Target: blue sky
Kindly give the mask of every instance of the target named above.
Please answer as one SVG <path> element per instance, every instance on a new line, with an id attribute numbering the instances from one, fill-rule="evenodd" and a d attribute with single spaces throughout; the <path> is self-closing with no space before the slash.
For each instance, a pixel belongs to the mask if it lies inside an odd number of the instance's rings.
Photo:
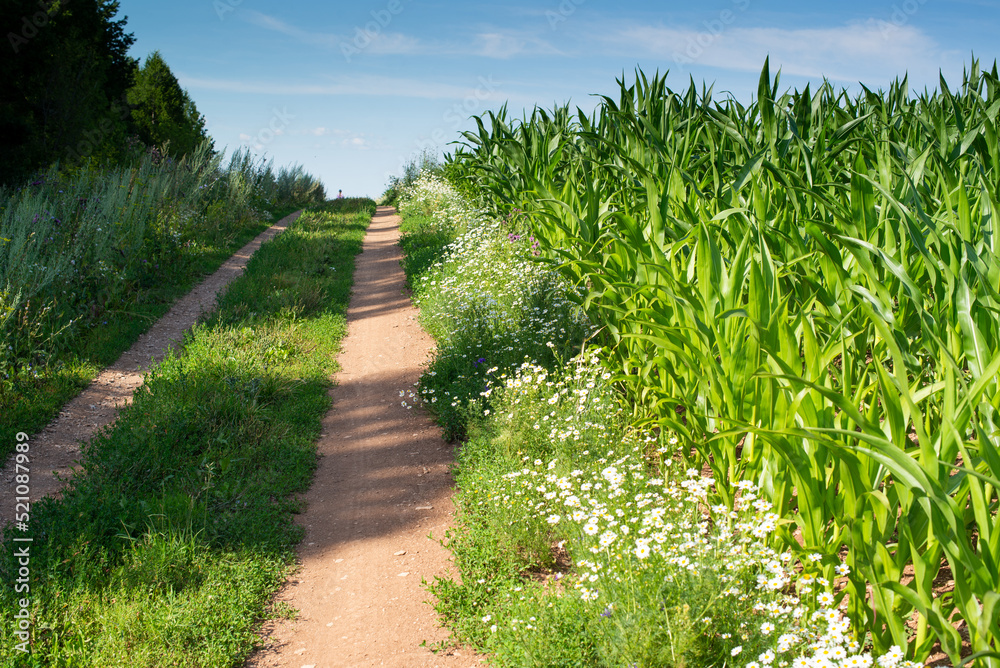
<path id="1" fill-rule="evenodd" d="M 669 83 L 676 91 L 685 88 L 690 77 L 749 102 L 765 57 L 770 54 L 772 73 L 781 67 L 783 88 L 800 88 L 826 77 L 841 87 L 887 87 L 894 77 L 909 73 L 912 89 L 937 88 L 939 70 L 954 87 L 973 54 L 986 66 L 999 57 L 1000 0 L 876 0 L 810 4 L 778 0 L 711 0 L 700 2 L 611 2 L 603 0 L 541 0 L 512 3 L 403 0 L 365 0 L 347 3 L 312 0 L 176 0 L 168 3 L 145 0 L 121 0 L 121 10 L 137 40 L 131 54 L 141 58 L 158 49 L 202 112 L 218 148 L 252 147 L 281 165 L 298 163 L 323 180 L 330 194 L 380 196 L 388 180 L 424 148 L 442 152 L 473 124 L 468 117 L 507 104 L 514 111 L 568 102 L 590 111 L 596 104 L 593 94 L 614 94 L 617 78 L 631 79 L 637 66 L 648 73 L 670 71 Z"/>

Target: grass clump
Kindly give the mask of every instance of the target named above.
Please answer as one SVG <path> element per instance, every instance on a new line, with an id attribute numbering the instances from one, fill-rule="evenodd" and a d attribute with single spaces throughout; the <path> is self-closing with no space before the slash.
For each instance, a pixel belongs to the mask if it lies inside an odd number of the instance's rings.
<path id="1" fill-rule="evenodd" d="M 407 254 L 403 264 L 421 312 L 421 323 L 437 341 L 437 352 L 421 382 L 422 399 L 431 404 L 448 439 L 465 436 L 469 411 L 480 411 L 489 404 L 489 375 L 497 370 L 512 370 L 527 357 L 553 367 L 559 354 L 565 356 L 580 346 L 588 333 L 587 322 L 578 306 L 576 293 L 549 266 L 536 261 L 537 247 L 520 218 L 491 219 L 474 208 L 441 178 L 425 175 L 404 197 L 400 208 L 405 223 L 401 244 Z"/>
<path id="2" fill-rule="evenodd" d="M 0 655 L 8 666 L 85 666 L 240 665 L 258 640 L 255 632 L 272 595 L 286 575 L 302 530 L 290 519 L 301 507 L 292 495 L 307 489 L 315 464 L 314 440 L 329 404 L 328 390 L 345 324 L 354 262 L 375 205 L 371 202 L 333 203 L 305 213 L 283 234 L 263 246 L 221 299 L 218 311 L 188 334 L 183 355 L 169 358 L 155 368 L 118 420 L 83 446 L 83 470 L 74 477 L 59 500 L 46 499 L 35 505 L 27 535 L 31 535 L 31 655 L 18 654 L 9 625 L 0 630 Z M 15 532 L 8 530 L 0 569 L 8 582 L 16 571 L 11 540 Z M 13 590 L 5 589 L 0 600 L 6 615 L 18 606 Z"/>

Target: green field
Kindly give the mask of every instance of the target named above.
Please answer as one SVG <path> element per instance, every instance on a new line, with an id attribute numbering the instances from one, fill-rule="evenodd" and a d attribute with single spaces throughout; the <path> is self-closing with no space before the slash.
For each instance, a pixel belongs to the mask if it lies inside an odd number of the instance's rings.
<path id="1" fill-rule="evenodd" d="M 905 81 L 851 95 L 830 86 L 784 92 L 765 64 L 753 102 L 714 98 L 711 88 L 672 91 L 663 77 L 641 74 L 589 114 L 562 106 L 515 120 L 504 112 L 484 114 L 442 171 L 455 182 L 474 183 L 481 198 L 451 227 L 453 243 L 417 281 L 417 299 L 441 349 L 424 382 L 426 399 L 452 433 L 470 436 L 459 468 L 463 525 L 452 538 L 463 582 L 440 585 L 443 607 L 458 635 L 498 652 L 504 665 L 567 665 L 560 656 L 589 656 L 581 665 L 699 666 L 824 660 L 831 651 L 835 665 L 897 665 L 942 651 L 954 665 L 998 666 L 1000 530 L 998 523 L 1000 384 L 1000 246 L 994 229 L 1000 196 L 1000 77 L 974 63 L 959 86 L 915 93 Z M 653 527 L 676 512 L 694 534 L 728 542 L 723 555 L 679 554 L 674 534 L 652 541 Z M 586 339 L 606 380 L 581 387 L 565 348 Z M 678 558 L 707 565 L 676 592 Z M 559 311 L 535 277 L 542 277 L 579 307 Z M 727 554 L 748 556 L 733 567 L 734 580 L 710 581 Z M 532 311 L 567 324 L 562 335 L 531 323 Z M 501 261 L 526 268 L 503 280 L 489 268 Z M 424 185 L 413 198 L 432 202 L 443 185 Z M 529 617 L 539 640 L 516 644 Z M 494 285 L 462 273 L 478 262 Z M 533 396 L 521 396 L 541 373 L 546 378 Z M 636 511 L 663 506 L 658 521 Z M 587 397 L 576 410 L 567 404 L 582 389 Z M 590 330 L 569 331 L 584 313 Z M 693 493 L 694 481 L 711 477 L 706 490 Z M 514 482 L 525 475 L 538 482 L 521 489 Z M 554 586 L 554 572 L 577 585 Z M 623 521 L 646 532 L 622 533 Z M 734 620 L 734 628 L 704 619 Z"/>

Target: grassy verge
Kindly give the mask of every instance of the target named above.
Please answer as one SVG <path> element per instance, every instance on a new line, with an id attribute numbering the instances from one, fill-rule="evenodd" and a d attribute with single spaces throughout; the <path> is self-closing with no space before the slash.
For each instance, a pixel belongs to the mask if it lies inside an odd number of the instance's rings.
<path id="1" fill-rule="evenodd" d="M 587 335 L 588 325 L 574 302 L 575 294 L 549 266 L 535 261 L 533 242 L 522 221 L 515 218 L 496 220 L 482 218 L 473 210 L 450 204 L 453 193 L 439 180 L 421 178 L 416 193 L 405 193 L 399 205 L 403 220 L 400 243 L 404 253 L 403 265 L 420 311 L 421 324 L 437 341 L 437 353 L 422 380 L 423 399 L 431 404 L 446 438 L 459 439 L 466 437 L 469 411 L 480 411 L 487 406 L 490 369 L 513 370 L 527 357 L 553 369 L 559 356 L 570 357 Z"/>
<path id="2" fill-rule="evenodd" d="M 36 433 L 46 426 L 58 413 L 61 407 L 86 387 L 107 365 L 111 364 L 160 318 L 167 313 L 175 301 L 185 295 L 201 280 L 215 271 L 236 251 L 273 223 L 263 221 L 240 229 L 214 243 L 205 244 L 189 254 L 184 263 L 162 276 L 163 280 L 137 293 L 133 301 L 119 308 L 111 308 L 101 313 L 102 318 L 89 323 L 74 344 L 74 348 L 66 351 L 37 375 L 21 374 L 0 402 L 0 458 L 6 458 L 14 449 L 14 435 L 18 432 Z"/>
<path id="3" fill-rule="evenodd" d="M 63 172 L 54 167 L 29 184 L 16 188 L 0 188 L 0 458 L 13 450 L 16 432 L 35 433 L 52 419 L 62 405 L 134 342 L 176 299 L 267 226 L 268 213 L 278 217 L 323 200 L 322 186 L 299 169 L 274 171 L 245 152 L 237 151 L 226 164 L 207 144 L 180 160 L 159 160 L 150 155 L 137 156 L 133 163 L 116 167 L 89 166 Z"/>
<path id="4" fill-rule="evenodd" d="M 454 240 L 454 231 L 442 226 L 430 216 L 415 214 L 403 216 L 400 228 L 400 238 L 399 242 L 403 255 L 403 268 L 409 285 L 413 288 L 419 281 L 442 257 L 448 244 Z"/>
<path id="5" fill-rule="evenodd" d="M 304 214 L 288 231 L 262 247 L 222 299 L 218 311 L 189 335 L 183 356 L 169 358 L 157 367 L 115 424 L 100 433 L 84 447 L 84 467 L 57 502 L 47 498 L 33 507 L 28 532 L 9 531 L 0 558 L 4 582 L 18 578 L 14 537 L 30 536 L 30 593 L 4 588 L 1 601 L 5 619 L 13 619 L 24 596 L 30 616 L 30 654 L 17 652 L 18 637 L 9 623 L 0 628 L 0 660 L 8 666 L 239 666 L 256 643 L 255 628 L 268 613 L 268 601 L 287 573 L 301 531 L 290 518 L 300 508 L 291 495 L 307 488 L 315 465 L 314 442 L 329 401 L 327 393 L 345 323 L 354 263 L 375 205 L 370 202 L 334 202 Z"/>

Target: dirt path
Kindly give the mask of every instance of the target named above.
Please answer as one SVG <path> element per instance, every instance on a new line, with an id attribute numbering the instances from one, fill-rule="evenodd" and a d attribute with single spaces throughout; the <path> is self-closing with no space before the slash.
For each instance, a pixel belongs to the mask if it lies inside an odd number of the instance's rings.
<path id="1" fill-rule="evenodd" d="M 448 637 L 440 627 L 421 582 L 448 570 L 448 553 L 436 542 L 450 525 L 452 515 L 450 466 L 453 449 L 440 438 L 440 431 L 421 410 L 403 408 L 400 392 L 412 390 L 433 343 L 416 322 L 417 313 L 406 295 L 397 242 L 399 219 L 389 207 L 380 207 L 368 232 L 357 265 L 354 290 L 348 313 L 348 333 L 338 360 L 343 368 L 331 393 L 335 404 L 325 420 L 318 448 L 322 456 L 312 488 L 304 495 L 308 510 L 298 518 L 307 530 L 299 555 L 302 567 L 277 597 L 301 611 L 296 621 L 274 623 L 269 630 L 268 646 L 249 659 L 247 668 L 321 668 L 374 666 L 470 668 L 482 660 L 464 648 L 436 655 L 423 647 Z"/>
<path id="2" fill-rule="evenodd" d="M 73 469 L 82 442 L 87 440 L 100 428 L 116 420 L 120 407 L 131 403 L 133 393 L 144 382 L 144 375 L 153 364 L 162 360 L 171 347 L 176 347 L 182 340 L 184 332 L 194 325 L 201 314 L 216 307 L 216 295 L 241 274 L 250 258 L 262 244 L 284 230 L 300 215 L 301 211 L 286 217 L 260 234 L 231 257 L 215 272 L 174 305 L 161 319 L 112 365 L 108 367 L 79 395 L 65 405 L 56 419 L 30 440 L 31 472 L 30 498 L 32 502 L 58 492 Z M 10 521 L 15 507 L 14 464 L 8 460 L 0 475 L 0 528 Z"/>

